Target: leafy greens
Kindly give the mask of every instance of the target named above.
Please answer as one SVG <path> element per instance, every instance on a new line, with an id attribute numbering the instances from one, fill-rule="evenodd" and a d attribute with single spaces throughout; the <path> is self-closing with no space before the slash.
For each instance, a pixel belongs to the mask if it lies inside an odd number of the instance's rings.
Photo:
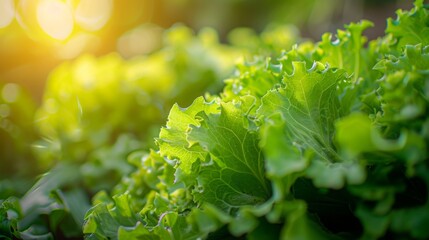
<path id="1" fill-rule="evenodd" d="M 113 202 L 109 197 L 95 200 L 93 209 L 87 214 L 84 232 L 88 238 L 111 238 L 140 237 L 158 239 L 180 239 L 244 237 L 254 240 L 262 232 L 269 232 L 272 239 L 377 239 L 383 237 L 425 239 L 429 236 L 424 226 L 429 217 L 428 198 L 428 165 L 427 160 L 428 126 L 427 40 L 427 11 L 422 1 L 416 1 L 412 11 L 398 11 L 398 20 L 390 20 L 384 37 L 367 43 L 361 32 L 373 24 L 367 21 L 348 25 L 345 29 L 338 31 L 334 43 L 332 35 L 326 33 L 318 44 L 304 42 L 284 51 L 262 56 L 238 65 L 236 74 L 226 80 L 226 86 L 221 94 L 197 98 L 189 108 L 181 108 L 176 105 L 171 109 L 166 127 L 161 129 L 157 142 L 159 149 L 141 157 L 135 163 L 139 170 L 122 180 L 114 194 Z M 114 213 L 123 204 L 135 209 L 128 223 L 107 224 L 102 216 L 107 215 L 113 221 L 124 221 Z M 128 196 L 126 202 L 118 202 L 118 197 Z M 110 230 L 108 235 L 102 233 L 104 226 Z M 145 192 L 136 197 L 135 192 L 139 189 Z"/>

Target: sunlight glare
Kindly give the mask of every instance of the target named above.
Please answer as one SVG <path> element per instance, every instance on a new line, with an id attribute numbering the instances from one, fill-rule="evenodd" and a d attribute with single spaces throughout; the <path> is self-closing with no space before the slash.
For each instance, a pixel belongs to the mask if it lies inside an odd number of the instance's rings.
<path id="1" fill-rule="evenodd" d="M 15 14 L 15 8 L 14 1 L 12 0 L 0 0 L 0 28 L 6 27 L 13 21 Z"/>
<path id="2" fill-rule="evenodd" d="M 76 23 L 80 25 L 83 28 L 89 31 L 96 31 L 101 29 L 107 22 L 111 16 L 113 7 L 113 3 L 112 0 L 81 0 L 75 11 L 75 17 Z"/>
<path id="3" fill-rule="evenodd" d="M 59 1 L 53 0 L 45 0 L 40 2 L 37 9 L 37 19 L 40 25 L 45 32 L 52 37 L 56 39 L 63 40 L 67 38 L 72 33 L 74 25 L 72 10 L 70 6 L 65 3 Z"/>

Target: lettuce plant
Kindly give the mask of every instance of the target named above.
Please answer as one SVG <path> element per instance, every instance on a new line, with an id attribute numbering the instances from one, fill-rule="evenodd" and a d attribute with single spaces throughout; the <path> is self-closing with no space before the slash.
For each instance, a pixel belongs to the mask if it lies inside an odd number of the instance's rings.
<path id="1" fill-rule="evenodd" d="M 88 239 L 223 239 L 238 238 L 259 239 L 263 237 L 271 239 L 428 239 L 429 235 L 426 227 L 429 216 L 428 189 L 429 185 L 428 154 L 429 129 L 428 110 L 429 93 L 428 72 L 428 12 L 421 0 L 416 0 L 414 8 L 409 11 L 399 11 L 397 20 L 389 19 L 385 36 L 368 43 L 362 32 L 373 24 L 366 21 L 349 24 L 335 35 L 325 34 L 319 43 L 305 42 L 288 49 L 239 64 L 235 75 L 226 80 L 226 86 L 220 94 L 196 98 L 187 109 L 175 105 L 171 108 L 166 126 L 162 128 L 156 141 L 158 148 L 149 152 L 135 152 L 128 160 L 138 168 L 120 182 L 112 192 L 112 198 L 104 191 L 95 196 L 92 207 L 86 214 L 83 230 Z"/>

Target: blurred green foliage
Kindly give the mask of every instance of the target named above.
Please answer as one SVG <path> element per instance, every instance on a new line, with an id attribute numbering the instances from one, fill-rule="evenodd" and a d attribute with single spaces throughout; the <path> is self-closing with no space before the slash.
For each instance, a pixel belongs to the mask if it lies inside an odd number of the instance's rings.
<path id="1" fill-rule="evenodd" d="M 36 112 L 36 126 L 43 138 L 37 144 L 39 162 L 45 169 L 54 163 L 63 161 L 83 163 L 91 161 L 91 166 L 85 165 L 84 170 L 89 171 L 88 176 L 100 175 L 100 179 L 106 179 L 103 170 L 114 175 L 113 181 L 129 171 L 129 167 L 119 165 L 120 159 L 125 159 L 127 154 L 136 149 L 148 149 L 153 143 L 153 139 L 173 103 L 189 104 L 191 100 L 207 91 L 217 91 L 221 85 L 221 80 L 231 73 L 234 62 L 239 56 L 240 51 L 220 44 L 217 39 L 216 33 L 209 29 L 202 31 L 196 37 L 189 28 L 178 26 L 165 32 L 164 45 L 160 50 L 150 55 L 124 61 L 118 54 L 111 54 L 98 59 L 90 56 L 84 56 L 73 62 L 62 64 L 51 73 L 41 106 Z M 117 153 L 111 155 L 112 151 Z"/>
<path id="2" fill-rule="evenodd" d="M 36 105 L 27 93 L 17 84 L 8 83 L 0 86 L 0 159 L 1 164 L 0 171 L 0 199 L 16 194 L 22 194 L 28 188 L 30 183 L 26 181 L 28 177 L 38 173 L 40 170 L 32 153 L 32 143 L 38 138 L 34 126 L 34 113 L 36 109 Z"/>
<path id="3" fill-rule="evenodd" d="M 36 137 L 34 130 L 33 117 L 36 107 L 34 103 L 28 95 L 23 90 L 20 86 L 11 83 L 0 86 L 1 91 L 0 106 L 0 128 L 2 139 L 1 144 L 1 160 L 14 159 L 15 161 L 6 162 L 4 166 L 0 171 L 2 176 L 9 176 L 21 170 L 25 171 L 25 167 L 26 161 L 31 161 L 30 153 L 31 149 L 30 146 L 32 141 L 34 141 Z"/>

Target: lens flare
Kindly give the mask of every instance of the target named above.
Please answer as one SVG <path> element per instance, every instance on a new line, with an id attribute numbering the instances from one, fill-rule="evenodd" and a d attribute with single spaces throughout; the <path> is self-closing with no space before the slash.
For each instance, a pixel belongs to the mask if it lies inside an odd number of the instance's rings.
<path id="1" fill-rule="evenodd" d="M 65 3 L 60 1 L 50 0 L 44 0 L 40 2 L 37 8 L 37 18 L 38 22 L 43 30 L 50 36 L 56 39 L 60 40 L 64 40 L 69 37 L 73 30 L 74 24 L 73 15 L 71 7 Z"/>
<path id="2" fill-rule="evenodd" d="M 107 22 L 111 16 L 113 5 L 112 0 L 81 0 L 77 7 L 75 11 L 75 19 L 77 24 L 81 27 L 89 31 L 96 31 L 101 29 Z"/>
<path id="3" fill-rule="evenodd" d="M 0 28 L 6 27 L 13 21 L 15 14 L 15 8 L 14 1 L 12 0 L 1 0 L 0 3 Z"/>

